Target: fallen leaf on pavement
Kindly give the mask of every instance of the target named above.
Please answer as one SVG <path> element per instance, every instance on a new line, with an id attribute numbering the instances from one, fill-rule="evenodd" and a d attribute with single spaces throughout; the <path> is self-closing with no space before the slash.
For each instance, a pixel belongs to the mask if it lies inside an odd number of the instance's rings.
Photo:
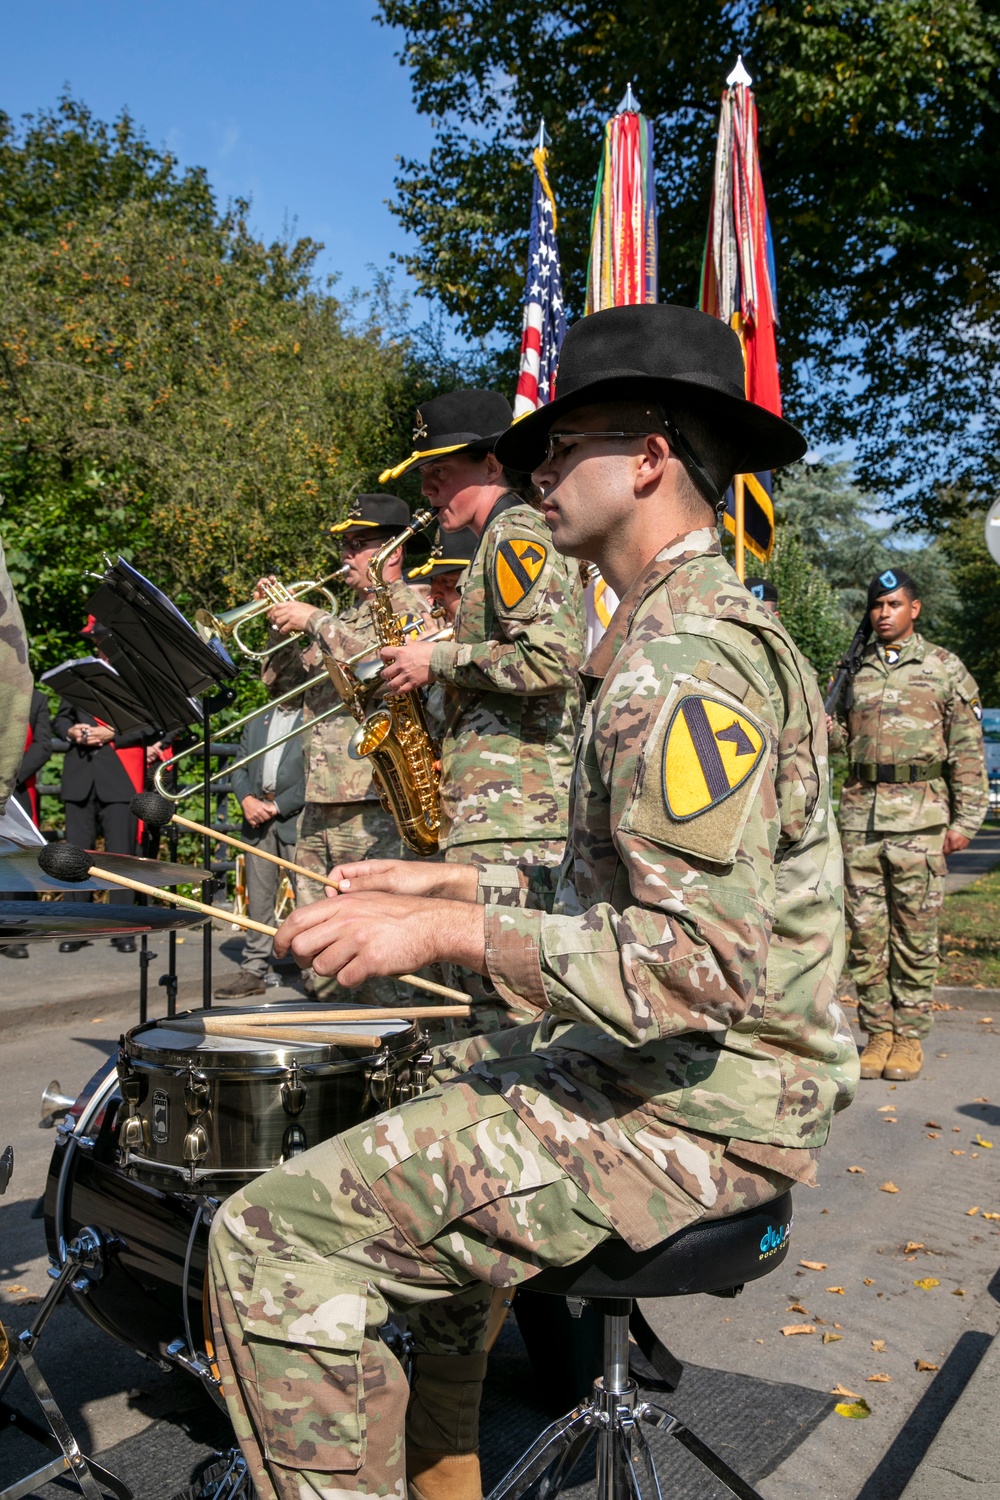
<path id="1" fill-rule="evenodd" d="M 900 1191 L 896 1185 L 890 1181 L 880 1185 L 879 1190 L 888 1193 L 897 1193 Z"/>
<path id="2" fill-rule="evenodd" d="M 965 1155 L 965 1151 L 957 1149 L 952 1149 L 950 1153 L 954 1156 L 961 1156 Z"/>
<path id="3" fill-rule="evenodd" d="M 892 1378 L 889 1374 L 883 1373 L 876 1373 L 867 1377 L 867 1383 L 890 1383 Z"/>
<path id="4" fill-rule="evenodd" d="M 875 1283 L 872 1278 L 864 1278 L 864 1284 L 869 1286 Z"/>
<path id="5" fill-rule="evenodd" d="M 904 1254 L 909 1254 L 917 1250 L 926 1248 L 923 1242 L 908 1241 L 904 1247 Z"/>
<path id="6" fill-rule="evenodd" d="M 28 1294 L 30 1295 L 21 1296 L 15 1299 L 14 1304 L 19 1307 L 29 1306 L 38 1304 L 43 1300 L 41 1296 Z"/>
<path id="7" fill-rule="evenodd" d="M 919 1359 L 915 1362 L 915 1367 L 918 1372 L 938 1371 L 939 1366 L 935 1363 Z"/>
<path id="8" fill-rule="evenodd" d="M 855 1399 L 862 1399 L 859 1394 L 851 1391 L 840 1383 L 830 1390 L 830 1394 Z"/>
<path id="9" fill-rule="evenodd" d="M 800 1324 L 788 1325 L 781 1327 L 780 1331 L 784 1336 L 805 1335 L 810 1335 L 815 1333 L 816 1329 L 814 1325 L 806 1323 L 807 1324 Z"/>
<path id="10" fill-rule="evenodd" d="M 872 1349 L 876 1352 L 885 1352 L 886 1346 L 885 1340 L 881 1339 L 873 1339 L 871 1342 Z"/>
<path id="11" fill-rule="evenodd" d="M 979 1211 L 979 1205 L 973 1207 L 966 1211 L 966 1216 L 975 1216 Z"/>
<path id="12" fill-rule="evenodd" d="M 810 1270 L 820 1271 L 827 1268 L 827 1263 L 823 1262 L 813 1261 L 803 1259 L 799 1261 L 800 1266 Z"/>
<path id="13" fill-rule="evenodd" d="M 932 1139 L 936 1139 L 940 1138 L 940 1132 L 931 1131 L 926 1132 L 927 1138 Z"/>
<path id="14" fill-rule="evenodd" d="M 832 1286 L 824 1289 L 829 1293 L 845 1295 L 845 1288 L 840 1286 Z"/>
<path id="15" fill-rule="evenodd" d="M 809 1316 L 808 1310 L 799 1302 L 795 1302 L 787 1307 L 785 1311 L 793 1311 L 807 1317 Z"/>
<path id="16" fill-rule="evenodd" d="M 827 1344 L 841 1340 L 843 1336 L 842 1334 L 827 1331 L 822 1334 L 822 1343 Z"/>
<path id="17" fill-rule="evenodd" d="M 855 1165 L 848 1167 L 848 1172 L 852 1174 L 865 1174 L 866 1170 L 862 1167 Z"/>
<path id="18" fill-rule="evenodd" d="M 978 1096 L 974 1098 L 973 1102 L 978 1103 L 985 1104 L 989 1102 L 988 1098 L 985 1096 Z"/>
<path id="19" fill-rule="evenodd" d="M 938 1121 L 928 1120 L 925 1123 L 925 1128 L 939 1130 L 942 1128 Z"/>
<path id="20" fill-rule="evenodd" d="M 895 1113 L 897 1107 L 891 1104 L 887 1104 L 879 1107 L 877 1112 L 884 1113 Z"/>
<path id="21" fill-rule="evenodd" d="M 940 1281 L 935 1278 L 926 1278 L 913 1281 L 913 1285 L 919 1289 L 928 1290 L 932 1289 L 940 1285 Z"/>
<path id="22" fill-rule="evenodd" d="M 10 1284 L 4 1288 L 5 1292 L 11 1295 L 22 1294 L 27 1292 L 28 1288 L 20 1284 Z"/>
<path id="23" fill-rule="evenodd" d="M 955 1289 L 952 1293 L 952 1295 L 959 1296 L 965 1296 L 966 1294 L 964 1289 Z"/>
<path id="24" fill-rule="evenodd" d="M 989 1220 L 1000 1220 L 1000 1213 L 993 1213 L 984 1211 L 982 1215 L 983 1218 Z"/>
<path id="25" fill-rule="evenodd" d="M 974 1139 L 975 1139 L 976 1144 L 987 1149 L 993 1149 L 993 1143 L 984 1139 L 977 1133 Z"/>
<path id="26" fill-rule="evenodd" d="M 871 1414 L 871 1410 L 864 1398 L 859 1398 L 851 1403 L 843 1402 L 837 1403 L 834 1408 L 835 1412 L 843 1417 L 853 1419 L 865 1419 Z"/>
<path id="27" fill-rule="evenodd" d="M 977 1024 L 988 1025 L 992 1024 L 993 1017 L 983 1017 L 978 1020 Z"/>

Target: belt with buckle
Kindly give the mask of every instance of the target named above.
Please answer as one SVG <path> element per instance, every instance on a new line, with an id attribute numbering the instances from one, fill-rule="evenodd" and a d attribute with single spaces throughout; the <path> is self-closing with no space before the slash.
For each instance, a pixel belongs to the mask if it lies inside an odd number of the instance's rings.
<path id="1" fill-rule="evenodd" d="M 851 767 L 851 775 L 861 781 L 873 784 L 908 784 L 929 781 L 941 777 L 944 773 L 944 763 L 932 762 L 918 765 L 900 765 L 888 763 L 853 763 Z"/>

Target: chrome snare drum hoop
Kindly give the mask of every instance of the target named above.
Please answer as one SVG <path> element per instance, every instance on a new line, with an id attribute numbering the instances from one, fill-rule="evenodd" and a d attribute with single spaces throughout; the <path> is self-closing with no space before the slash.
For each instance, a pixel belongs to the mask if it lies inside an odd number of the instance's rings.
<path id="1" fill-rule="evenodd" d="M 301 1015 L 301 1006 L 286 1005 L 192 1012 L 135 1028 L 123 1038 L 118 1059 L 118 1081 L 125 1105 L 118 1136 L 120 1162 L 130 1177 L 165 1190 L 224 1196 L 257 1175 L 426 1087 L 430 1064 L 419 1028 L 403 1019 L 343 1023 L 318 1019 L 308 1026 L 323 1038 L 317 1041 L 277 1041 L 254 1036 L 251 1029 L 239 1035 L 205 1035 L 196 1026 L 224 1016 L 226 1027 L 236 1027 L 244 1016 L 279 1026 L 285 1011 Z M 357 1036 L 371 1035 L 371 1052 L 356 1046 Z M 352 1046 L 338 1046 L 338 1035 L 351 1036 Z"/>

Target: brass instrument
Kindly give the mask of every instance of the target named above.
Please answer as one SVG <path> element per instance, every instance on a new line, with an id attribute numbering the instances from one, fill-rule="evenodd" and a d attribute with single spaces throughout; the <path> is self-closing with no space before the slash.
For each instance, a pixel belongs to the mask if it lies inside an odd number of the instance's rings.
<path id="1" fill-rule="evenodd" d="M 380 706 L 370 713 L 366 712 L 373 690 L 346 664 L 327 662 L 327 670 L 342 699 L 360 722 L 348 748 L 354 759 L 371 759 L 373 779 L 384 806 L 392 815 L 404 843 L 418 855 L 429 856 L 437 852 L 440 817 L 438 797 L 438 747 L 429 734 L 419 693 L 387 694 Z M 431 524 L 435 514 L 429 509 L 416 512 L 409 527 L 385 544 L 368 564 L 368 577 L 373 589 L 368 601 L 379 649 L 404 644 L 405 632 L 391 605 L 390 587 L 382 580 L 386 563 L 410 538 Z M 442 631 L 433 638 L 442 639 L 451 631 Z"/>
<path id="2" fill-rule="evenodd" d="M 254 599 L 217 615 L 206 609 L 197 610 L 195 616 L 196 630 L 207 644 L 215 637 L 235 645 L 244 656 L 256 660 L 266 660 L 285 645 L 301 636 L 302 632 L 296 632 L 283 636 L 279 642 L 264 650 L 252 650 L 241 637 L 240 631 L 245 624 L 264 615 L 276 604 L 298 600 L 314 591 L 325 597 L 333 613 L 337 613 L 338 601 L 325 585 L 344 579 L 349 569 L 349 564 L 345 563 L 321 580 L 301 580 L 286 586 L 277 580 L 260 584 L 264 595 L 263 599 Z"/>

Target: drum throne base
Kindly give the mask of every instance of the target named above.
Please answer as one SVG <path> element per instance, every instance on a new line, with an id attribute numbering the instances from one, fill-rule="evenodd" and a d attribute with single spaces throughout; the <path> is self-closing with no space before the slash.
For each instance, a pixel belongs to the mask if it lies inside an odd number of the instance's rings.
<path id="1" fill-rule="evenodd" d="M 486 1500 L 518 1500 L 536 1485 L 537 1500 L 554 1500 L 591 1444 L 596 1442 L 598 1500 L 665 1500 L 643 1426 L 649 1426 L 675 1438 L 739 1500 L 762 1500 L 757 1491 L 671 1413 L 643 1398 L 629 1372 L 629 1323 L 635 1299 L 708 1293 L 734 1296 L 744 1284 L 776 1269 L 786 1257 L 791 1223 L 791 1196 L 787 1193 L 763 1207 L 726 1218 L 693 1225 L 648 1252 L 635 1252 L 618 1240 L 602 1246 L 574 1266 L 545 1271 L 527 1283 L 532 1291 L 586 1300 L 603 1319 L 603 1363 L 591 1395 L 544 1431 L 488 1496 Z"/>

